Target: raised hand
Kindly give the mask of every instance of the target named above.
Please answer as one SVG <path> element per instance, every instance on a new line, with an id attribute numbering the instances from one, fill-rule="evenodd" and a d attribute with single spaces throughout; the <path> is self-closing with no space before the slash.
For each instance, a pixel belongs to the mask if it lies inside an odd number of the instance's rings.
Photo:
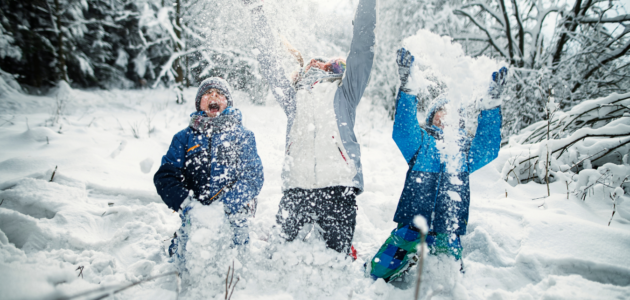
<path id="1" fill-rule="evenodd" d="M 410 91 L 406 86 L 410 73 L 411 67 L 414 61 L 414 57 L 409 51 L 404 48 L 397 49 L 397 55 L 396 62 L 398 66 L 398 71 L 401 83 L 400 88 L 403 92 L 408 92 Z"/>
<path id="2" fill-rule="evenodd" d="M 501 105 L 502 101 L 501 97 L 507 78 L 508 69 L 506 67 L 502 67 L 498 72 L 493 72 L 492 76 L 492 80 L 489 87 L 488 92 L 489 98 L 481 100 L 481 109 L 491 109 Z"/>
<path id="3" fill-rule="evenodd" d="M 506 67 L 502 67 L 498 72 L 493 72 L 492 77 L 492 81 L 489 88 L 488 93 L 491 97 L 491 98 L 496 99 L 500 98 L 501 93 L 502 94 L 504 86 L 506 82 L 508 70 Z"/>

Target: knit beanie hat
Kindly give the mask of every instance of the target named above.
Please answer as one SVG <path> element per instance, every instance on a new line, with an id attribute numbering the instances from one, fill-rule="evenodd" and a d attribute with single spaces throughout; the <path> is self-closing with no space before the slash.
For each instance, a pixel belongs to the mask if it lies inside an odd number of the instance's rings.
<path id="1" fill-rule="evenodd" d="M 209 90 L 214 88 L 220 91 L 226 97 L 227 101 L 227 106 L 229 107 L 233 106 L 233 102 L 231 96 L 231 89 L 227 81 L 219 77 L 211 77 L 204 80 L 201 84 L 198 90 L 195 100 L 196 110 L 200 112 L 200 102 L 203 95 Z"/>
<path id="2" fill-rule="evenodd" d="M 426 123 L 426 127 L 431 127 L 433 124 L 433 119 L 436 113 L 441 110 L 446 108 L 445 107 L 450 101 L 445 98 L 437 98 L 431 103 L 427 112 Z M 464 129 L 465 125 L 465 121 L 463 117 L 464 115 L 464 107 L 459 106 L 458 112 L 460 117 L 459 122 L 459 127 Z"/>

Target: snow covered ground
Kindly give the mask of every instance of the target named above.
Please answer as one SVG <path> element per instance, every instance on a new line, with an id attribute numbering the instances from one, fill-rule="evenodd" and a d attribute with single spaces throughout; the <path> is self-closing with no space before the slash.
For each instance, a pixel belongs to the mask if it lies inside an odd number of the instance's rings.
<path id="1" fill-rule="evenodd" d="M 171 90 L 89 91 L 63 90 L 42 97 L 7 93 L 0 99 L 0 293 L 0 299 L 62 299 L 100 288 L 106 288 L 72 299 L 93 299 L 112 291 L 116 287 L 176 270 L 167 257 L 166 248 L 174 231 L 180 226 L 179 217 L 165 206 L 155 191 L 152 178 L 174 134 L 186 126 L 194 104 L 176 105 Z M 254 131 L 265 172 L 265 183 L 259 198 L 259 207 L 251 228 L 252 239 L 248 252 L 242 253 L 223 247 L 227 236 L 220 206 L 199 208 L 199 224 L 208 225 L 190 240 L 197 246 L 192 251 L 199 254 L 197 276 L 192 285 L 179 287 L 173 275 L 144 282 L 115 295 L 110 299 L 176 299 L 180 290 L 180 298 L 224 299 L 226 269 L 234 263 L 239 278 L 232 299 L 413 299 L 414 287 L 408 282 L 390 284 L 363 278 L 362 264 L 373 255 L 395 225 L 392 219 L 403 184 L 407 166 L 391 138 L 392 123 L 380 109 L 371 106 L 366 98 L 359 107 L 356 132 L 362 149 L 366 191 L 357 198 L 359 210 L 354 244 L 360 257 L 355 263 L 324 247 L 316 232 L 290 244 L 269 243 L 281 192 L 280 174 L 284 148 L 286 118 L 279 107 L 269 98 L 266 106 L 255 106 L 247 103 L 243 94 L 236 94 L 236 106 L 242 110 L 245 126 Z M 630 299 L 630 201 L 621 202 L 611 225 L 607 226 L 612 210 L 610 201 L 601 195 L 589 195 L 584 202 L 571 196 L 568 200 L 564 182 L 551 184 L 552 197 L 532 200 L 546 195 L 546 186 L 530 183 L 513 187 L 500 179 L 500 172 L 510 151 L 502 151 L 499 159 L 471 176 L 472 204 L 467 236 L 463 237 L 465 274 L 459 273 L 459 265 L 447 258 L 427 257 L 421 290 L 423 299 Z M 193 99 L 195 89 L 186 90 L 187 99 Z M 59 100 L 63 100 L 61 114 L 56 114 Z"/>

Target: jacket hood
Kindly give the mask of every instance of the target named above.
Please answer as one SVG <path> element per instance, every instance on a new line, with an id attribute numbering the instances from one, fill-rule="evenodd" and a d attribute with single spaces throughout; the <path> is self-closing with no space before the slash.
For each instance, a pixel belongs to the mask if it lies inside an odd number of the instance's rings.
<path id="1" fill-rule="evenodd" d="M 432 121 L 435 113 L 441 109 L 451 101 L 445 98 L 438 98 L 431 103 L 427 111 L 427 114 L 425 127 L 428 128 L 433 127 L 434 129 L 438 129 L 441 134 L 442 130 L 435 126 L 434 126 Z M 464 111 L 463 107 L 460 107 L 459 110 L 460 115 L 459 124 L 460 129 L 465 128 L 465 122 L 462 116 L 463 116 Z"/>
<path id="2" fill-rule="evenodd" d="M 443 108 L 445 105 L 449 103 L 449 100 L 445 98 L 439 98 L 435 100 L 430 104 L 430 105 L 427 112 L 426 125 L 424 125 L 428 128 L 433 126 L 433 122 L 432 121 L 434 116 L 436 112 Z"/>

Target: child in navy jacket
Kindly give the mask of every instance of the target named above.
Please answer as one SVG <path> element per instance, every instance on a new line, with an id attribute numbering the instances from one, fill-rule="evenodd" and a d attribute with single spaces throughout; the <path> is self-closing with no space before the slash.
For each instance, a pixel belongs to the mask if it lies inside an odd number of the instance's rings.
<path id="1" fill-rule="evenodd" d="M 240 111 L 232 106 L 232 99 L 228 83 L 221 78 L 213 77 L 203 81 L 197 92 L 196 103 L 197 112 L 191 114 L 190 126 L 175 135 L 168 151 L 163 157 L 161 166 L 153 178 L 158 193 L 169 208 L 179 212 L 183 222 L 169 250 L 171 256 L 176 254 L 179 259 L 183 259 L 187 237 L 185 228 L 189 225 L 186 217 L 190 207 L 180 207 L 187 197 L 206 205 L 219 201 L 223 202 L 226 213 L 235 232 L 234 244 L 239 245 L 247 243 L 249 238 L 247 227 L 247 219 L 255 209 L 255 198 L 261 190 L 264 181 L 262 164 L 257 152 L 254 134 L 242 125 Z"/>

